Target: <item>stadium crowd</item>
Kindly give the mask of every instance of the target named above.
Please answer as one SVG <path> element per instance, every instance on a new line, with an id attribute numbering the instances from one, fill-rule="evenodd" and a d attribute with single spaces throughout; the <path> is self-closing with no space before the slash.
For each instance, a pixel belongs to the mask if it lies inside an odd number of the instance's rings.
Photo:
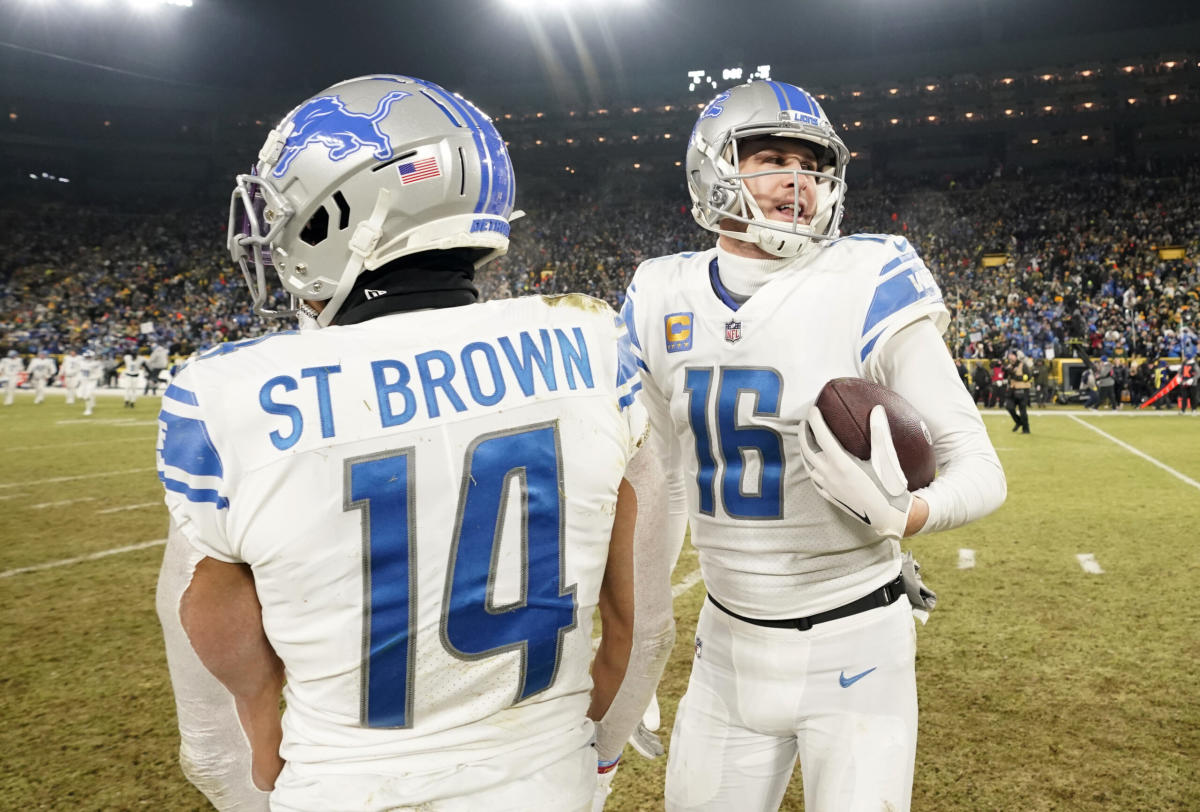
<path id="1" fill-rule="evenodd" d="M 851 187 L 842 232 L 898 233 L 909 238 L 937 278 L 954 316 L 946 339 L 953 354 L 962 359 L 999 358 L 1014 349 L 1033 359 L 1069 355 L 1074 344 L 1094 357 L 1195 357 L 1200 321 L 1200 241 L 1200 163 L 1154 168 L 1136 174 L 1111 167 L 1031 173 L 997 171 L 984 177 L 915 184 L 876 183 Z M 116 356 L 162 343 L 177 357 L 216 343 L 253 336 L 264 329 L 239 287 L 244 284 L 224 251 L 224 219 L 206 211 L 136 216 L 51 206 L 7 213 L 0 276 L 0 353 L 13 348 L 26 355 L 89 347 Z M 587 193 L 560 191 L 522 202 L 531 215 L 514 225 L 511 252 L 484 270 L 477 281 L 485 298 L 582 290 L 619 306 L 633 271 L 644 258 L 708 247 L 713 240 L 690 219 L 682 188 L 651 189 L 614 178 Z M 1157 248 L 1182 247 L 1182 258 L 1163 259 Z M 984 268 L 982 258 L 1000 254 L 999 265 Z"/>

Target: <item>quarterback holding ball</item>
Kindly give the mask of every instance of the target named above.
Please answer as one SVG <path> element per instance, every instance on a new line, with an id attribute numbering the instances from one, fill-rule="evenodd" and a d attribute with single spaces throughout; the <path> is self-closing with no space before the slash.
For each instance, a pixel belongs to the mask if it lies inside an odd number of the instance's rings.
<path id="1" fill-rule="evenodd" d="M 776 809 L 800 760 L 808 812 L 909 809 L 917 733 L 914 624 L 902 572 L 901 537 L 959 526 L 995 510 L 1007 495 L 1004 471 L 940 336 L 950 319 L 937 284 L 911 244 L 901 236 L 861 234 L 839 238 L 849 152 L 815 98 L 797 86 L 775 81 L 756 81 L 722 92 L 703 109 L 687 146 L 686 173 L 696 221 L 719 236 L 714 249 L 651 259 L 637 268 L 623 310 L 642 368 L 654 436 L 665 441 L 672 495 L 670 541 L 679 546 L 688 521 L 709 596 L 700 613 L 692 672 L 671 736 L 666 788 L 667 810 Z M 844 450 L 812 404 L 827 380 L 857 377 L 886 386 L 913 405 L 929 428 L 939 474 L 930 485 L 913 490 L 880 455 L 894 457 L 886 414 L 871 415 L 871 459 L 865 462 Z"/>

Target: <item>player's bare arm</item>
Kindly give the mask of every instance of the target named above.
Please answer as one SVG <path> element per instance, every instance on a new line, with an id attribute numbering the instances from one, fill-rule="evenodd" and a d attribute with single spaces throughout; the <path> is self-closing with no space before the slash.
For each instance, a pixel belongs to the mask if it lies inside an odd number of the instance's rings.
<path id="1" fill-rule="evenodd" d="M 633 638 L 634 622 L 634 586 L 633 535 L 638 513 L 637 497 L 628 481 L 623 479 L 619 486 L 616 513 L 598 605 L 602 624 L 602 636 L 594 659 L 592 673 L 594 686 L 588 716 L 595 721 L 602 719 L 608 710 L 626 672 Z"/>
<path id="2" fill-rule="evenodd" d="M 254 586 L 253 575 L 248 565 L 228 563 L 204 556 L 196 566 L 192 580 L 180 603 L 181 620 L 193 648 L 205 666 L 234 697 L 238 715 L 251 747 L 253 782 L 261 790 L 271 790 L 284 763 L 278 754 L 282 736 L 279 705 L 284 678 L 282 663 L 272 648 L 263 630 L 261 608 Z"/>

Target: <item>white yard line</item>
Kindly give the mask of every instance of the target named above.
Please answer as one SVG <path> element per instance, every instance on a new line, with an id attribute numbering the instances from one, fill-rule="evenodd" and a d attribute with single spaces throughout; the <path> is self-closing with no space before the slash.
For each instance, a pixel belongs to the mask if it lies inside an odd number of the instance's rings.
<path id="1" fill-rule="evenodd" d="M 1117 438 L 1090 424 L 1076 417 L 1072 416 L 1076 422 L 1097 433 L 1133 454 L 1149 462 L 1196 489 L 1200 490 L 1200 483 Z"/>
<path id="2" fill-rule="evenodd" d="M 165 507 L 165 503 L 161 500 L 153 502 L 136 504 L 95 511 L 98 514 L 110 514 L 125 511 L 153 507 Z"/>
<path id="3" fill-rule="evenodd" d="M 976 564 L 976 552 L 972 549 L 964 548 L 960 548 L 958 552 L 958 560 L 957 569 L 967 569 L 974 568 Z"/>
<path id="4" fill-rule="evenodd" d="M 23 446 L 17 446 L 0 450 L 0 453 L 5 453 L 21 451 L 42 450 L 60 448 L 72 448 L 89 445 L 132 442 L 148 442 L 149 437 L 124 437 L 105 440 L 85 441 L 74 443 L 69 443 Z"/>
<path id="5" fill-rule="evenodd" d="M 23 482 L 7 483 L 0 483 L 0 489 L 27 487 L 38 485 L 114 476 L 142 473 L 156 470 L 152 467 L 143 468 L 120 471 L 114 471 L 83 475 L 60 477 Z"/>
<path id="6" fill-rule="evenodd" d="M 677 598 L 689 590 L 701 580 L 701 574 L 698 567 L 686 576 L 677 584 L 672 587 L 672 595 L 673 599 Z"/>
<path id="7" fill-rule="evenodd" d="M 28 506 L 33 509 L 43 509 L 51 507 L 57 507 L 87 501 L 95 501 L 96 497 L 80 497 L 80 498 L 35 504 Z"/>
<path id="8" fill-rule="evenodd" d="M 0 578 L 6 578 L 20 574 L 50 569 L 102 558 L 127 552 L 139 550 L 154 546 L 164 545 L 167 539 L 159 539 L 102 551 L 86 555 L 18 568 L 11 570 L 0 572 Z"/>
<path id="9" fill-rule="evenodd" d="M 1090 574 L 1103 574 L 1104 572 L 1094 555 L 1089 553 L 1076 554 L 1076 558 L 1083 570 Z"/>

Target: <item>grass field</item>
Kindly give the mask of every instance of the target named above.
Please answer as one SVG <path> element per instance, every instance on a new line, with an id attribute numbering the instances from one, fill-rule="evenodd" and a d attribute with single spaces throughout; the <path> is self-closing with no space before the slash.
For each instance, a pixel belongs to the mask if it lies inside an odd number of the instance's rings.
<path id="1" fill-rule="evenodd" d="M 1164 415 L 1033 413 L 1031 435 L 1010 434 L 1007 415 L 984 417 L 1008 474 L 1009 500 L 998 513 L 966 529 L 914 541 L 927 580 L 942 600 L 928 625 L 918 630 L 921 725 L 913 808 L 923 810 L 1200 810 L 1200 418 Z M 131 412 L 116 398 L 100 398 L 92 419 L 54 395 L 38 407 L 21 395 L 14 406 L 0 409 L 0 696 L 1 810 L 184 810 L 209 808 L 178 771 L 175 718 L 152 598 L 162 547 L 151 543 L 165 536 L 166 517 L 152 465 L 157 399 L 144 399 Z M 694 621 L 705 592 L 696 584 L 677 597 L 678 642 L 659 693 L 667 731 L 688 677 Z M 607 810 L 660 810 L 665 758 L 646 762 L 629 749 Z M 697 568 L 694 552 L 687 550 L 674 577 L 681 582 Z M 783 808 L 802 809 L 799 769 Z M 1093 554 L 1103 574 L 1084 572 L 1078 554 Z M 962 548 L 977 551 L 974 568 L 958 568 Z M 31 568 L 119 549 L 124 551 L 35 570 Z"/>

